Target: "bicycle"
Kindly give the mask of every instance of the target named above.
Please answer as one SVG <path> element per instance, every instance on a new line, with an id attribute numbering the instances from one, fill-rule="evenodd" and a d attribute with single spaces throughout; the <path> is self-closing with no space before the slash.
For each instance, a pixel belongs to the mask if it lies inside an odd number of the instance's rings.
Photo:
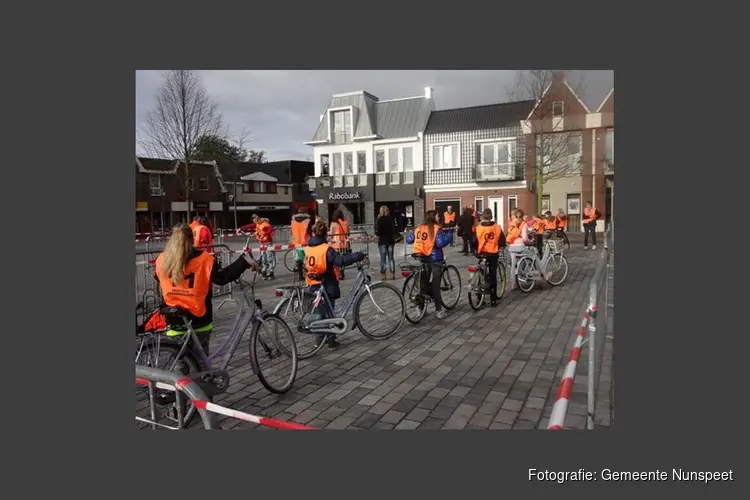
<path id="1" fill-rule="evenodd" d="M 261 301 L 254 298 L 254 288 L 258 272 L 256 270 L 251 283 L 241 280 L 236 281 L 239 285 L 233 292 L 240 297 L 234 299 L 240 306 L 229 334 L 216 351 L 207 356 L 185 311 L 176 307 L 162 306 L 161 313 L 172 320 L 170 325 L 181 319 L 186 332 L 178 337 L 166 337 L 158 336 L 147 338 L 136 355 L 136 363 L 179 372 L 196 380 L 210 397 L 228 390 L 230 380 L 227 369 L 246 330 L 250 325 L 249 351 L 251 366 L 263 386 L 273 394 L 284 394 L 290 390 L 296 378 L 299 358 L 293 333 L 284 320 L 278 316 L 263 309 Z M 160 390 L 156 401 L 161 405 L 174 403 L 174 394 Z M 267 371 L 261 367 L 261 362 L 267 360 L 281 360 L 282 367 L 272 367 Z M 195 414 L 195 407 L 176 412 L 183 414 L 186 426 Z M 213 366 L 219 356 L 224 357 L 218 368 Z M 159 362 L 161 353 L 168 355 L 164 363 Z M 247 243 L 243 252 L 247 251 Z"/>
<path id="2" fill-rule="evenodd" d="M 567 235 L 563 228 L 559 228 L 555 231 L 545 231 L 545 238 L 551 238 L 553 233 L 556 240 L 562 240 L 565 250 L 570 250 L 570 243 Z M 546 233 L 550 233 L 549 235 Z"/>
<path id="3" fill-rule="evenodd" d="M 543 255 L 540 260 L 536 247 L 527 247 L 521 255 L 516 263 L 516 282 L 518 287 L 522 292 L 527 293 L 531 292 L 535 285 L 537 278 L 541 277 L 552 286 L 558 286 L 563 283 L 567 277 L 568 271 L 568 263 L 554 240 L 545 240 L 543 250 Z M 561 279 L 553 279 L 552 277 L 561 270 L 563 271 Z"/>
<path id="4" fill-rule="evenodd" d="M 296 260 L 296 249 L 290 247 L 285 253 L 283 259 L 284 265 L 286 269 L 290 272 L 295 273 L 297 272 L 297 266 L 298 262 Z"/>
<path id="5" fill-rule="evenodd" d="M 401 275 L 406 278 L 402 290 L 402 294 L 409 307 L 406 308 L 406 319 L 413 324 L 419 323 L 426 313 L 427 304 L 434 300 L 430 294 L 422 293 L 421 288 L 422 273 L 427 271 L 425 267 L 431 264 L 424 262 L 424 257 L 420 254 L 412 254 L 412 258 L 420 260 L 420 264 L 399 263 Z M 450 310 L 456 307 L 460 296 L 462 285 L 458 268 L 443 261 L 440 287 L 442 303 L 446 310 Z M 446 295 L 441 292 L 456 291 L 454 299 L 447 299 Z M 416 309 L 415 315 L 410 315 L 410 309 Z"/>
<path id="6" fill-rule="evenodd" d="M 369 260 L 356 263 L 358 273 L 352 287 L 342 300 L 336 311 L 332 310 L 329 297 L 322 285 L 313 290 L 305 285 L 294 285 L 277 288 L 276 295 L 283 297 L 273 312 L 280 317 L 291 317 L 290 321 L 298 334 L 304 336 L 313 335 L 311 346 L 298 348 L 298 359 L 306 359 L 312 357 L 322 349 L 327 334 L 344 334 L 350 326 L 346 318 L 352 307 L 354 321 L 350 330 L 358 329 L 369 340 L 385 340 L 396 334 L 404 323 L 406 304 L 400 291 L 390 283 L 372 281 L 371 277 L 364 270 L 369 267 Z M 381 334 L 376 333 L 364 327 L 362 320 L 362 306 L 373 305 L 378 318 L 375 324 L 385 326 L 388 330 Z M 376 300 L 374 294 L 379 290 L 389 290 L 394 297 Z M 314 319 L 315 312 L 320 310 L 321 305 L 327 317 L 322 319 Z M 381 317 L 386 311 L 395 313 L 391 319 Z M 314 279 L 323 279 L 317 275 L 309 275 Z"/>
<path id="7" fill-rule="evenodd" d="M 484 305 L 486 296 L 490 294 L 490 289 L 489 285 L 490 281 L 489 263 L 487 254 L 481 254 L 477 256 L 479 261 L 476 266 L 468 266 L 469 277 L 468 282 L 469 286 L 468 299 L 469 305 L 473 310 L 478 311 Z M 497 274 L 497 280 L 498 284 L 496 292 L 497 299 L 501 299 L 504 295 L 507 286 L 505 258 L 502 251 L 498 255 Z"/>

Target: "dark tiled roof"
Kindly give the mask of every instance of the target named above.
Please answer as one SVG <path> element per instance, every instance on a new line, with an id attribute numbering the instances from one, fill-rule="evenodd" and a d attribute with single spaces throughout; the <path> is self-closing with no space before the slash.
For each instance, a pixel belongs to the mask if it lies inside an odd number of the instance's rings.
<path id="1" fill-rule="evenodd" d="M 174 170 L 175 164 L 175 160 L 171 160 L 150 158 L 138 157 L 144 169 L 149 170 L 164 172 L 170 172 Z"/>
<path id="2" fill-rule="evenodd" d="M 243 162 L 236 165 L 228 162 L 223 162 L 219 163 L 219 169 L 225 182 L 234 182 L 235 174 L 237 175 L 237 178 L 257 172 L 263 172 L 278 179 L 278 182 L 282 184 L 291 184 L 288 161 L 283 162 L 257 163 Z"/>
<path id="3" fill-rule="evenodd" d="M 433 111 L 426 126 L 425 134 L 432 134 L 474 130 L 496 129 L 519 125 L 520 121 L 527 118 L 533 107 L 533 100 L 515 102 Z"/>

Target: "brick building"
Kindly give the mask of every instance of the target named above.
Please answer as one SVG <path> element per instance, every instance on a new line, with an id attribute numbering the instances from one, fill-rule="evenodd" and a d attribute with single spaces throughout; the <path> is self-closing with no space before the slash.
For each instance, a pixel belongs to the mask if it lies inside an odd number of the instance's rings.
<path id="1" fill-rule="evenodd" d="M 504 227 L 511 211 L 518 207 L 530 213 L 535 205 L 535 195 L 529 190 L 534 171 L 529 171 L 526 161 L 527 139 L 521 130 L 521 123 L 528 115 L 533 106 L 533 101 L 514 102 L 435 111 L 431 113 L 424 135 L 424 158 L 426 209 L 436 209 L 442 215 L 447 205 L 452 205 L 454 211 L 459 212 L 468 205 L 474 205 L 479 211 L 489 206 L 493 211 L 494 218 Z"/>
<path id="2" fill-rule="evenodd" d="M 610 202 L 612 195 L 613 175 L 610 171 L 614 163 L 614 88 L 609 92 L 596 111 L 592 111 L 560 74 L 556 74 L 551 83 L 523 122 L 522 127 L 532 153 L 526 157 L 528 169 L 535 172 L 537 164 L 554 173 L 542 185 L 542 209 L 555 211 L 560 207 L 569 215 L 569 231 L 582 231 L 581 216 L 584 204 L 589 200 L 608 218 L 611 212 Z M 605 220 L 600 220 L 598 230 L 603 231 Z"/>
<path id="3" fill-rule="evenodd" d="M 136 178 L 136 232 L 142 233 L 166 231 L 174 224 L 188 220 L 185 186 L 185 165 L 177 160 L 170 160 L 135 157 Z M 208 217 L 214 225 L 221 224 L 224 207 L 224 185 L 217 165 L 213 162 L 196 162 L 190 164 L 189 189 L 190 208 L 191 216 L 196 214 Z"/>

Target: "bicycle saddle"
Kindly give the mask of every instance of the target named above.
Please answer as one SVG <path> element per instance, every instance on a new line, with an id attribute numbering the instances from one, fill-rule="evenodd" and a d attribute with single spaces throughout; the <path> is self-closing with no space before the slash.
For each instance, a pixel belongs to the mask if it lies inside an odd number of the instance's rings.
<path id="1" fill-rule="evenodd" d="M 163 306 L 159 309 L 161 313 L 166 316 L 188 316 L 191 314 L 186 310 L 179 307 L 167 306 Z"/>
<path id="2" fill-rule="evenodd" d="M 323 279 L 323 275 L 317 274 L 310 274 L 308 273 L 307 275 L 311 280 L 322 281 Z"/>
<path id="3" fill-rule="evenodd" d="M 422 260 L 426 258 L 424 255 L 417 253 L 412 253 L 412 258 L 416 259 L 421 261 Z"/>

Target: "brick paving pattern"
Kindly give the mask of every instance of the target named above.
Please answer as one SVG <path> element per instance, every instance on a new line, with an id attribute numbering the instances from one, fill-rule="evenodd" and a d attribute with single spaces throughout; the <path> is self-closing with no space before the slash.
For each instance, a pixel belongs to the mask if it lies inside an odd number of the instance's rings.
<path id="1" fill-rule="evenodd" d="M 335 351 L 325 347 L 317 356 L 300 362 L 297 380 L 289 393 L 279 396 L 267 393 L 250 368 L 247 339 L 240 345 L 230 366 L 231 384 L 227 393 L 217 396 L 216 403 L 242 411 L 330 429 L 537 429 L 546 427 L 561 376 L 578 327 L 599 252 L 583 251 L 581 244 L 574 240 L 572 249 L 565 253 L 569 263 L 569 276 L 562 286 L 554 288 L 540 282 L 530 294 L 508 290 L 497 308 L 484 307 L 480 312 L 471 311 L 466 298 L 466 267 L 475 260 L 458 254 L 458 249 L 446 249 L 447 260 L 462 271 L 463 291 L 457 307 L 442 321 L 436 319 L 431 305 L 419 326 L 406 322 L 399 333 L 386 341 L 370 341 L 355 330 L 339 336 L 342 346 Z M 586 419 L 585 364 L 581 364 L 566 421 L 566 428 L 584 429 Z M 258 282 L 257 295 L 270 311 L 280 299 L 274 296 L 275 285 L 291 284 L 291 277 L 281 264 L 275 282 Z M 236 311 L 234 305 L 227 304 L 216 315 L 213 346 L 218 346 Z M 220 418 L 223 429 L 260 429 L 255 424 Z M 372 279 L 379 279 L 377 247 L 370 245 Z M 605 367 L 602 377 L 610 375 L 611 346 L 605 353 Z M 342 285 L 342 297 L 354 280 L 355 272 L 350 272 Z M 395 283 L 400 289 L 404 281 L 400 277 Z"/>

